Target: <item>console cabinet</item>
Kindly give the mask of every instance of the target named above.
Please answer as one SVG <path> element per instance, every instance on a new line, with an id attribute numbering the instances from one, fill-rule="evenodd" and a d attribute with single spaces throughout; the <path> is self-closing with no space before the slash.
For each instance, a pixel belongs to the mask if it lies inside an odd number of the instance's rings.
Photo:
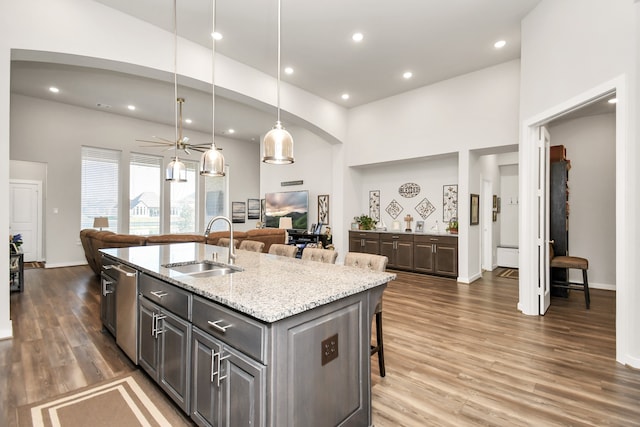
<path id="1" fill-rule="evenodd" d="M 350 231 L 350 242 L 349 251 L 354 252 L 362 252 L 387 256 L 389 268 L 418 272 L 456 278 L 458 274 L 458 239 L 454 236 L 413 233 L 362 232 Z"/>

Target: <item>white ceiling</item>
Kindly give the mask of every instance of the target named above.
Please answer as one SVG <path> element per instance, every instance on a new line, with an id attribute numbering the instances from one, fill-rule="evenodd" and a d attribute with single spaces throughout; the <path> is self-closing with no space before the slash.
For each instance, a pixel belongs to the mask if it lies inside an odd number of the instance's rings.
<path id="1" fill-rule="evenodd" d="M 363 104 L 520 57 L 520 23 L 522 18 L 538 4 L 540 0 L 399 0 L 385 2 L 378 0 L 282 0 L 282 66 L 293 66 L 294 75 L 281 74 L 284 81 L 348 108 Z M 99 69 L 38 62 L 14 61 L 12 65 L 12 92 L 93 108 L 99 103 L 111 105 L 111 112 L 169 124 L 174 124 L 172 75 L 162 76 L 159 80 Z M 225 37 L 215 45 L 217 52 L 274 76 L 277 71 L 277 0 L 217 0 L 216 5 L 216 29 Z M 266 132 L 274 123 L 274 116 L 216 96 L 216 133 L 222 133 L 232 126 L 237 132 L 236 137 L 249 140 Z M 211 48 L 212 0 L 178 0 L 178 31 L 181 36 Z M 103 4 L 173 32 L 173 0 L 94 0 Z M 211 133 L 211 92 L 181 88 L 180 95 L 185 97 L 184 116 L 194 118 L 192 129 Z M 53 85 L 68 85 L 63 96 L 54 96 L 41 89 Z M 362 43 L 353 42 L 350 35 L 357 31 L 365 34 Z M 499 51 L 492 44 L 501 38 L 507 41 L 507 46 Z M 136 104 L 136 112 L 120 111 L 121 105 Z M 402 79 L 402 72 L 412 70 L 413 79 Z M 339 98 L 344 91 L 352 96 L 347 102 Z"/>

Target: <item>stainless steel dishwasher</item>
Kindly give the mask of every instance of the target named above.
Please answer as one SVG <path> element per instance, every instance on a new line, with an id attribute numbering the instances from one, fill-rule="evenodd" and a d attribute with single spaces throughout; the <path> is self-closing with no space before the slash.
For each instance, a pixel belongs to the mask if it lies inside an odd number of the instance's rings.
<path id="1" fill-rule="evenodd" d="M 137 366 L 138 363 L 138 318 L 137 313 L 138 277 L 138 271 L 104 256 L 103 257 L 103 275 L 109 278 L 113 283 L 113 287 L 115 295 L 115 331 L 116 343 Z"/>

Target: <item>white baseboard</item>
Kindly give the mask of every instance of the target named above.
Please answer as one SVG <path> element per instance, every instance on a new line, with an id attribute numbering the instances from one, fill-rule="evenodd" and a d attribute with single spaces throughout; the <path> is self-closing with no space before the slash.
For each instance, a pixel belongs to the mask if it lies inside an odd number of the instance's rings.
<path id="1" fill-rule="evenodd" d="M 87 265 L 88 264 L 86 260 L 87 259 L 84 260 L 74 261 L 59 263 L 45 263 L 45 268 L 53 268 L 70 267 L 83 265 Z"/>
<path id="2" fill-rule="evenodd" d="M 11 328 L 7 329 L 0 330 L 0 340 L 11 339 L 13 338 L 12 323 L 11 321 L 10 323 L 10 327 Z"/>
<path id="3" fill-rule="evenodd" d="M 469 284 L 481 278 L 482 277 L 482 273 L 477 273 L 469 277 L 462 277 L 458 276 L 457 281 L 458 282 L 462 283 Z"/>

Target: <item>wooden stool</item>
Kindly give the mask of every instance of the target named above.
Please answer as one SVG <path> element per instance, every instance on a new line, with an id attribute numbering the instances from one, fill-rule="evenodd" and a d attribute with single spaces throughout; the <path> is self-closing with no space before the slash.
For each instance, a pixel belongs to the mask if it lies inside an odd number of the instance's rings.
<path id="1" fill-rule="evenodd" d="M 571 256 L 554 256 L 553 248 L 550 244 L 550 267 L 553 268 L 576 269 L 582 270 L 583 279 L 583 283 L 570 282 L 568 272 L 567 277 L 566 282 L 552 281 L 552 286 L 557 288 L 570 289 L 581 291 L 583 291 L 585 295 L 586 308 L 590 309 L 590 298 L 587 275 L 588 265 L 588 260 L 584 258 Z"/>

